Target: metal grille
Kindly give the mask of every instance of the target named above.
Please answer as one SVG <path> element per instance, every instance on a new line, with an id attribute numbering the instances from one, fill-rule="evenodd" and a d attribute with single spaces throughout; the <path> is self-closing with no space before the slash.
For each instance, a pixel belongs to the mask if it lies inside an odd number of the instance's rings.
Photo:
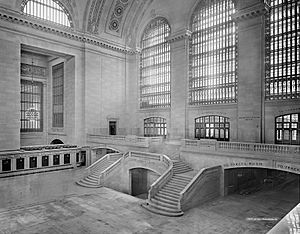
<path id="1" fill-rule="evenodd" d="M 276 127 L 276 132 L 275 143 L 282 144 L 291 144 L 300 145 L 300 113 L 293 113 L 295 114 L 290 114 L 276 117 L 275 121 Z"/>
<path id="2" fill-rule="evenodd" d="M 227 117 L 211 115 L 207 116 L 200 117 L 195 119 L 195 138 L 202 139 L 216 139 L 222 141 L 229 141 L 229 131 L 230 127 L 229 120 Z"/>
<path id="3" fill-rule="evenodd" d="M 212 104 L 236 102 L 237 88 L 237 76 L 236 72 L 237 68 L 237 25 L 232 19 L 231 15 L 235 12 L 235 7 L 231 0 L 203 0 L 193 15 L 192 20 L 192 33 L 190 47 L 189 103 L 190 105 L 207 104 Z"/>
<path id="4" fill-rule="evenodd" d="M 300 40 L 299 36 L 300 28 L 299 24 L 300 12 L 300 2 L 297 0 L 270 0 L 270 12 L 266 18 L 266 68 L 265 91 L 265 96 L 266 100 L 291 99 L 300 98 Z"/>
<path id="5" fill-rule="evenodd" d="M 43 94 L 42 83 L 33 81 L 35 82 L 25 80 L 21 80 L 21 132 L 35 132 L 42 131 L 42 105 L 43 101 L 42 94 Z M 29 109 L 30 109 L 33 107 L 36 112 L 37 113 L 36 118 L 29 118 L 26 116 Z"/>
<path id="6" fill-rule="evenodd" d="M 144 136 L 146 137 L 161 136 L 165 136 L 167 135 L 166 120 L 165 118 L 157 117 L 151 117 L 144 120 Z"/>
<path id="7" fill-rule="evenodd" d="M 53 22 L 64 26 L 70 27 L 72 26 L 72 22 L 71 17 L 67 10 L 64 7 L 59 1 L 47 0 L 30 0 L 28 1 L 23 1 L 21 9 L 21 11 L 27 15 Z"/>
<path id="8" fill-rule="evenodd" d="M 64 63 L 60 63 L 60 64 L 53 66 L 52 70 L 53 82 L 52 86 L 53 92 L 53 113 L 52 126 L 55 127 L 63 127 L 64 117 L 64 67 Z"/>
<path id="9" fill-rule="evenodd" d="M 168 37 L 170 33 L 170 28 L 168 22 L 163 18 L 157 18 L 150 22 L 144 32 L 141 43 L 142 49 L 140 59 L 140 108 L 147 108 L 170 107 L 170 43 L 166 41 L 166 37 Z"/>

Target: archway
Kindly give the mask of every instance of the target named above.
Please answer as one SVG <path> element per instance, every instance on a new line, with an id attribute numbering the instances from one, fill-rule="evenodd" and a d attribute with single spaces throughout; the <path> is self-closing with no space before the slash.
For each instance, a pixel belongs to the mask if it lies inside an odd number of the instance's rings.
<path id="1" fill-rule="evenodd" d="M 148 194 L 148 190 L 149 190 L 151 185 L 159 176 L 159 174 L 151 170 L 144 168 L 133 168 L 129 170 L 130 180 L 131 195 L 142 199 L 146 199 Z"/>
<path id="2" fill-rule="evenodd" d="M 49 144 L 65 144 L 59 139 L 55 139 Z"/>

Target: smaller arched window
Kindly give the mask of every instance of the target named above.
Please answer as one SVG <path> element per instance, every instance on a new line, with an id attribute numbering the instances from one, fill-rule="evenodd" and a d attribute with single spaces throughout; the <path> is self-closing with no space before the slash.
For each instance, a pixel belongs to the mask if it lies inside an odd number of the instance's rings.
<path id="1" fill-rule="evenodd" d="M 167 135 L 166 120 L 165 118 L 157 117 L 149 117 L 151 118 L 146 118 L 144 121 L 144 136 L 147 137 L 164 136 L 164 137 Z"/>
<path id="2" fill-rule="evenodd" d="M 229 141 L 229 133 L 230 127 L 229 118 L 221 116 L 211 115 L 207 116 L 203 116 L 195 119 L 195 138 L 202 139 L 214 139 L 222 141 Z"/>
<path id="3" fill-rule="evenodd" d="M 276 134 L 275 139 L 275 143 L 280 144 L 287 144 L 300 145 L 300 113 L 293 113 L 295 114 L 291 114 L 279 116 L 275 118 L 275 128 Z"/>
<path id="4" fill-rule="evenodd" d="M 22 12 L 26 15 L 45 20 L 68 27 L 73 27 L 72 23 L 71 16 L 67 10 L 65 8 L 59 1 L 55 0 L 24 0 L 21 6 L 21 12 Z"/>

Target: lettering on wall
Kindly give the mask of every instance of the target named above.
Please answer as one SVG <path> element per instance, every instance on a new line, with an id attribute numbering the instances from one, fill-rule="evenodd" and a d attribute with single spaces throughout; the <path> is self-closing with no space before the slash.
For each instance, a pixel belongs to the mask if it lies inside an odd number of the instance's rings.
<path id="1" fill-rule="evenodd" d="M 261 118 L 258 116 L 241 116 L 243 117 L 239 117 L 239 120 L 251 121 L 257 119 L 258 120 Z"/>
<path id="2" fill-rule="evenodd" d="M 224 164 L 223 165 L 224 169 L 238 167 L 269 167 L 271 166 L 269 162 L 267 161 L 254 161 L 250 160 L 252 161 L 248 161 L 232 162 Z"/>
<path id="3" fill-rule="evenodd" d="M 300 174 L 300 165 L 288 163 L 280 162 L 275 162 L 275 168 L 281 170 L 288 171 L 294 173 Z"/>

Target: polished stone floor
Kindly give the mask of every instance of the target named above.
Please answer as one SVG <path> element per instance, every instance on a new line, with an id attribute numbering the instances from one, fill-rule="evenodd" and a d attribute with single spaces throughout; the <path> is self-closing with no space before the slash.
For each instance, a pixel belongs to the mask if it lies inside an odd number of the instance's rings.
<path id="1" fill-rule="evenodd" d="M 292 185 L 287 188 L 277 191 L 271 190 L 261 191 L 247 196 L 239 195 L 231 195 L 211 202 L 188 211 L 181 217 L 174 218 L 162 216 L 150 213 L 140 206 L 143 200 L 124 194 L 115 191 L 107 188 L 91 189 L 80 187 L 72 190 L 73 194 L 62 195 L 58 197 L 53 194 L 54 199 L 45 201 L 37 200 L 39 201 L 29 204 L 19 204 L 13 207 L 5 207 L 0 209 L 0 233 L 21 233 L 28 234 L 33 233 L 40 234 L 44 233 L 51 234 L 57 233 L 61 234 L 106 233 L 177 233 L 250 233 L 266 233 L 282 217 L 299 202 L 299 192 L 297 187 Z M 57 176 L 61 173 L 65 179 L 70 176 L 69 181 L 75 180 L 74 172 L 60 172 L 46 175 L 40 175 L 40 179 L 45 176 L 49 183 L 49 177 L 53 176 Z M 53 187 L 49 186 L 49 194 Z M 17 180 L 22 178 L 14 178 Z"/>

